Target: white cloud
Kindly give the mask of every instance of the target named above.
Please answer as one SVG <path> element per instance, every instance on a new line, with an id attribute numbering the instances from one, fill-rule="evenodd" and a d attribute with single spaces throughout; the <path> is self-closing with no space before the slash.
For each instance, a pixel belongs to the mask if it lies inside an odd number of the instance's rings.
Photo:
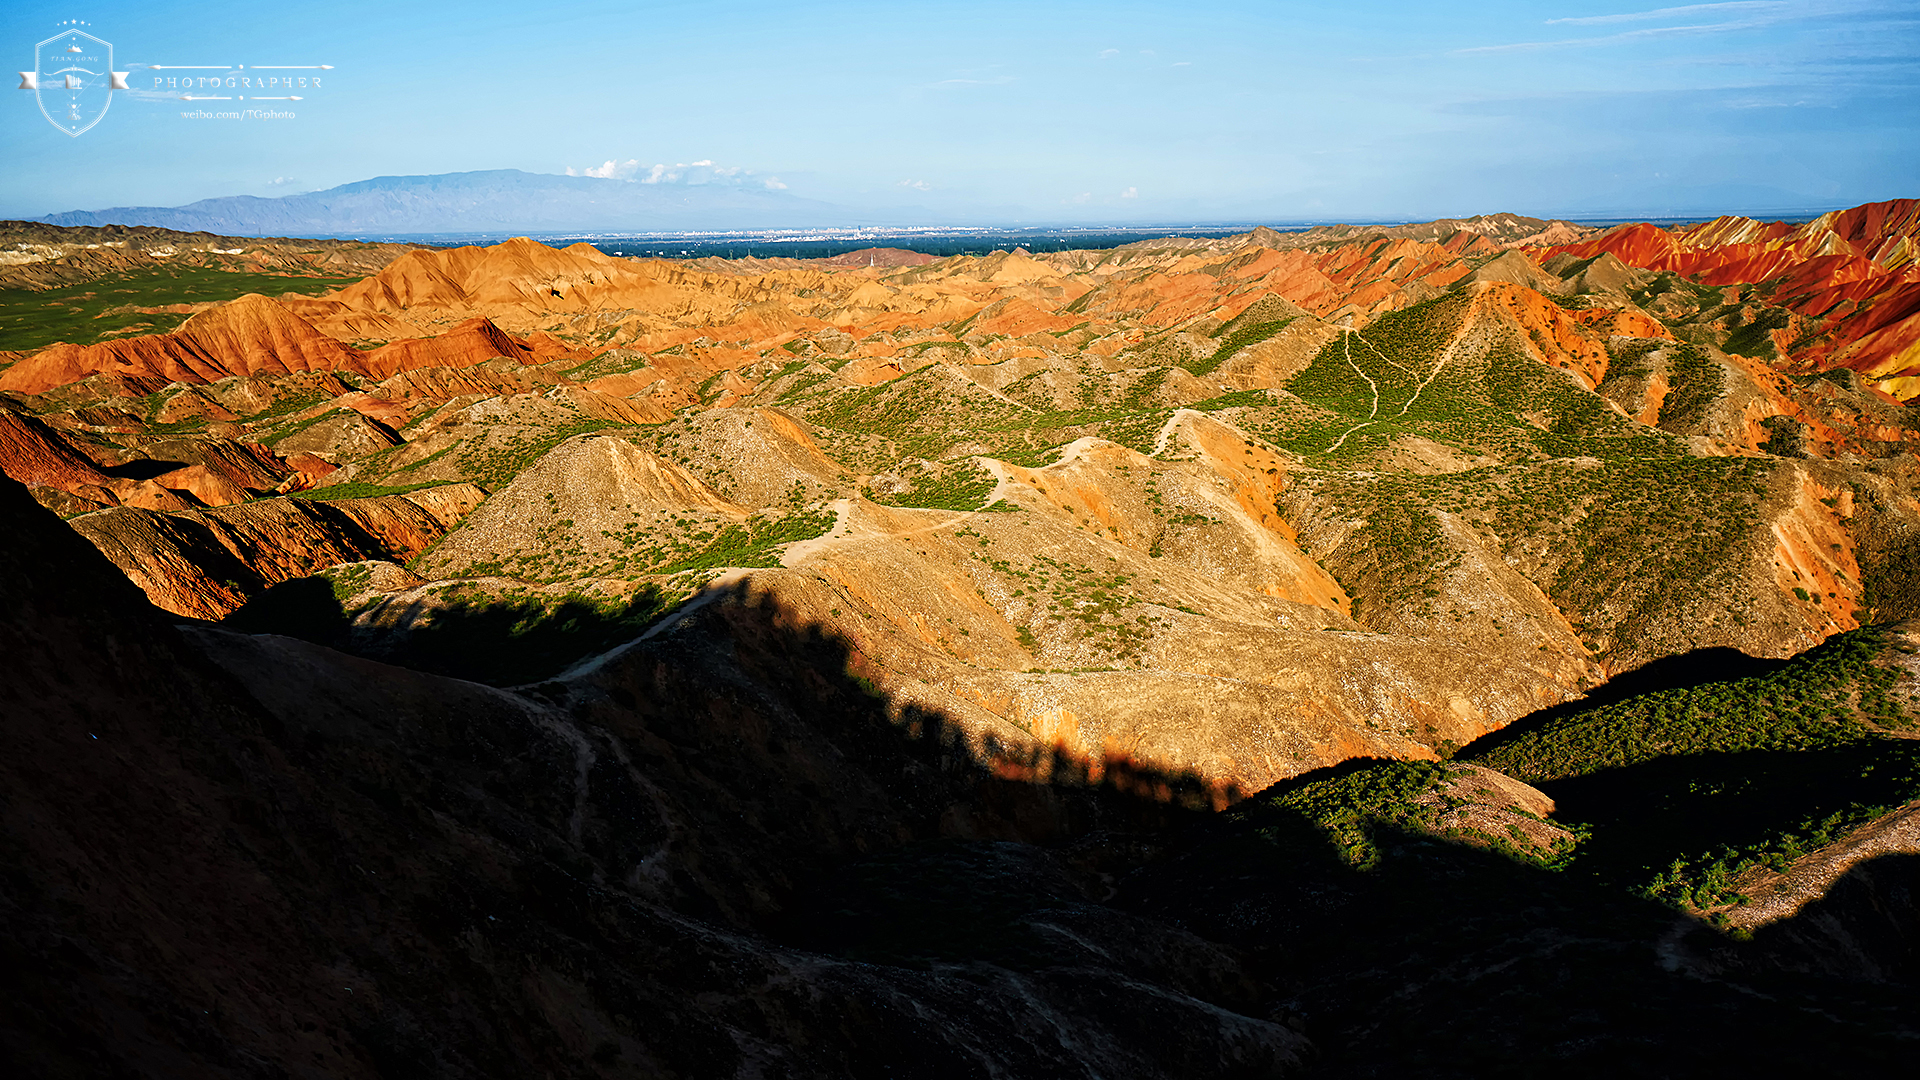
<path id="1" fill-rule="evenodd" d="M 1134 186 L 1130 186 L 1120 192 L 1120 198 L 1127 199 L 1138 198 L 1138 189 Z"/>
<path id="2" fill-rule="evenodd" d="M 1063 200 L 1064 202 L 1076 204 L 1083 204 L 1091 201 L 1092 197 L 1091 192 L 1083 192 Z"/>
<path id="3" fill-rule="evenodd" d="M 786 185 L 776 177 L 765 177 L 741 166 L 717 166 L 711 158 L 693 162 L 644 164 L 638 158 L 624 161 L 609 160 L 600 165 L 581 168 L 567 167 L 566 175 L 618 180 L 648 184 L 737 184 L 756 181 L 770 189 L 783 189 Z"/>
<path id="4" fill-rule="evenodd" d="M 296 177 L 280 176 L 266 182 L 268 186 L 285 186 L 294 184 L 299 182 Z"/>
<path id="5" fill-rule="evenodd" d="M 631 159 L 624 163 L 609 160 L 599 166 L 585 168 L 578 171 L 571 167 L 566 170 L 567 175 L 602 178 L 625 179 L 641 166 L 638 161 Z"/>
<path id="6" fill-rule="evenodd" d="M 1120 55 L 1120 50 L 1112 48 L 1101 50 L 1099 54 L 1099 59 L 1110 59 Z"/>
<path id="7" fill-rule="evenodd" d="M 1783 0 L 1733 0 L 1728 2 L 1686 5 L 1652 10 L 1642 12 L 1559 18 L 1545 20 L 1546 24 L 1590 25 L 1691 16 L 1699 13 L 1772 10 L 1790 6 Z"/>
<path id="8" fill-rule="evenodd" d="M 923 180 L 911 179 L 904 179 L 897 182 L 897 186 L 914 189 L 920 191 L 932 191 L 933 185 Z"/>

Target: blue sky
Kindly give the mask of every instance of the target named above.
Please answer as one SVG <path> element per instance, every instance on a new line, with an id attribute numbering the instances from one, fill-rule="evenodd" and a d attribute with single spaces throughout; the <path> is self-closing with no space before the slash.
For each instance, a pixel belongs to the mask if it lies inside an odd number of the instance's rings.
<path id="1" fill-rule="evenodd" d="M 962 216 L 1021 221 L 1224 221 L 1428 217 L 1489 212 L 1634 215 L 1835 205 L 1920 194 L 1920 0 L 1750 0 L 1665 7 L 1607 0 L 1458 4 L 909 2 L 524 4 L 325 3 L 15 3 L 0 14 L 0 45 L 31 68 L 34 44 L 74 17 L 115 46 L 115 67 L 135 69 L 134 90 L 152 85 L 145 64 L 333 64 L 288 121 L 189 120 L 181 102 L 122 93 L 99 126 L 74 139 L 48 125 L 26 90 L 0 100 L 1 216 L 123 205 L 174 205 L 210 196 L 291 194 L 380 175 L 510 168 L 554 173 L 592 169 L 639 182 L 756 184 L 847 206 L 924 207 L 929 221 Z"/>

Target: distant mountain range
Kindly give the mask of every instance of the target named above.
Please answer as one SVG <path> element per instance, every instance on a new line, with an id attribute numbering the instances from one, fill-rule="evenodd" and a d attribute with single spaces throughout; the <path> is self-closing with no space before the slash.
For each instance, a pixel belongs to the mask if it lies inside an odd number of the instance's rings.
<path id="1" fill-rule="evenodd" d="M 145 226 L 232 236 L 333 237 L 405 236 L 426 234 L 651 233 L 956 224 L 1003 224 L 1027 216 L 1017 207 L 974 207 L 942 213 L 919 207 L 852 207 L 795 196 L 783 190 L 733 183 L 652 183 L 504 169 L 430 175 L 377 177 L 320 191 L 275 198 L 237 196 L 208 199 L 176 207 L 124 207 L 56 213 L 32 220 L 60 226 Z M 1750 206 L 1806 214 L 1831 208 L 1809 197 L 1773 188 L 1724 184 L 1718 187 L 1649 190 L 1577 201 L 1562 211 L 1574 217 L 1708 217 Z"/>
<path id="2" fill-rule="evenodd" d="M 619 180 L 530 173 L 517 170 L 490 170 L 436 175 L 378 177 L 315 192 L 277 198 L 238 196 L 203 200 L 179 207 L 123 207 L 52 214 L 36 220 L 62 226 L 139 225 L 231 235 L 322 237 L 446 233 L 596 231 L 665 232 L 716 229 L 764 229 L 893 224 L 906 223 L 895 215 L 868 213 L 763 188 L 717 184 L 648 184 Z"/>

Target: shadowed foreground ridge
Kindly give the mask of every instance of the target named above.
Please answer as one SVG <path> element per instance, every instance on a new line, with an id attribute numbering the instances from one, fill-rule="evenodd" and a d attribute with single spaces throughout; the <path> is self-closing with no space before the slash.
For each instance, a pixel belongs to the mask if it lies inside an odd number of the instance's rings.
<path id="1" fill-rule="evenodd" d="M 1887 1073 L 1913 1056 L 1913 860 L 1891 857 L 1856 866 L 1823 900 L 1741 942 L 1582 875 L 1435 834 L 1415 818 L 1350 814 L 1329 830 L 1317 791 L 1420 790 L 1481 775 L 1465 764 L 1358 762 L 1301 776 L 1213 816 L 1206 786 L 1129 762 L 1086 762 L 1040 747 L 986 745 L 936 713 L 875 697 L 844 642 L 741 590 L 563 677 L 509 691 L 377 663 L 291 638 L 186 625 L 154 609 L 93 548 L 5 480 L 0 647 L 15 663 L 0 696 L 0 979 L 0 1058 L 15 1075 L 250 1076 L 1285 1076 L 1311 1068 L 1332 1075 L 1709 1075 L 1735 1070 Z"/>
<path id="2" fill-rule="evenodd" d="M 526 697 L 357 660 L 291 639 L 174 628 L 87 546 L 8 481 L 5 646 L 21 667 L 5 696 L 6 985 L 0 1039 L 7 1058 L 30 1075 L 739 1075 L 864 1075 L 911 1061 L 931 1075 L 1024 1074 L 1177 1075 L 1198 1059 L 1224 1075 L 1287 1072 L 1306 1043 L 1259 1013 L 1259 994 L 1229 955 L 1175 930 L 1083 901 L 1099 949 L 1064 948 L 1042 969 L 917 970 L 858 964 L 778 946 L 763 935 L 793 894 L 839 862 L 944 832 L 998 853 L 990 841 L 1162 827 L 1175 812 L 1160 802 L 997 781 L 925 716 L 907 739 L 851 677 L 835 641 L 788 631 L 751 606 L 737 609 L 731 658 L 691 634 Z"/>

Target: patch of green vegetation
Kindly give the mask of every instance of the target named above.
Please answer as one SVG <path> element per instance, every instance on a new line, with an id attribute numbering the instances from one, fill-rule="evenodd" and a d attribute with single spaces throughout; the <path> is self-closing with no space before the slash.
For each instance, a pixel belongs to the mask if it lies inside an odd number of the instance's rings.
<path id="1" fill-rule="evenodd" d="M 652 517 L 637 519 L 625 528 L 602 534 L 620 545 L 622 551 L 610 556 L 591 554 L 572 532 L 573 521 L 559 518 L 541 531 L 541 549 L 508 557 L 489 568 L 470 567 L 469 574 L 484 570 L 536 580 L 562 580 L 583 576 L 626 576 L 672 574 L 731 567 L 769 567 L 779 565 L 780 548 L 786 544 L 825 535 L 835 522 L 835 513 L 825 508 L 788 511 L 764 511 L 743 522 L 674 516 L 664 522 Z"/>
<path id="2" fill-rule="evenodd" d="M 1747 902 L 1742 879 L 1756 870 L 1784 872 L 1793 860 L 1834 842 L 1920 796 L 1920 744 L 1908 739 L 1866 738 L 1842 745 L 1798 752 L 1765 751 L 1662 760 L 1609 775 L 1552 786 L 1556 800 L 1565 800 L 1562 815 L 1580 814 L 1591 821 L 1597 840 L 1583 856 L 1584 868 L 1650 898 L 1693 911 Z"/>
<path id="3" fill-rule="evenodd" d="M 508 439 L 504 447 L 478 442 L 463 446 L 456 461 L 461 472 L 490 491 L 503 487 L 535 461 L 561 443 L 576 436 L 623 426 L 617 422 L 582 416 L 579 420 L 527 434 L 517 434 Z"/>
<path id="4" fill-rule="evenodd" d="M 901 470 L 903 478 L 913 485 L 908 491 L 873 495 L 874 501 L 893 506 L 962 511 L 976 510 L 993 491 L 997 483 L 992 474 L 972 461 L 962 461 L 933 466 L 915 462 Z"/>
<path id="5" fill-rule="evenodd" d="M 334 290 L 359 281 L 359 277 L 303 276 L 234 272 L 184 265 L 155 267 L 83 284 L 44 290 L 0 289 L 0 350 L 33 350 L 62 341 L 85 344 L 135 333 L 160 333 L 176 329 L 189 316 L 172 313 L 149 314 L 125 309 L 230 300 L 251 292 L 275 296 L 291 291 L 314 293 Z"/>
<path id="6" fill-rule="evenodd" d="M 983 550 L 972 557 L 999 576 L 1020 581 L 1011 598 L 1029 604 L 1028 622 L 1044 622 L 1051 627 L 1051 638 L 1082 644 L 1100 655 L 1123 661 L 1135 660 L 1154 633 L 1171 627 L 1171 621 L 1138 595 L 1135 574 L 1123 571 L 1098 570 L 1038 553 L 1028 556 L 1021 566 Z M 989 542 L 964 527 L 956 535 L 978 537 L 986 547 Z M 1021 642 L 1029 642 L 1033 635 L 1023 628 Z"/>
<path id="7" fill-rule="evenodd" d="M 1660 408 L 1657 420 L 1658 426 L 1671 430 L 1697 423 L 1703 418 L 1708 407 L 1725 392 L 1725 373 L 1721 367 L 1696 346 L 1684 344 L 1668 352 L 1669 388 Z"/>
<path id="8" fill-rule="evenodd" d="M 1601 387 L 1619 380 L 1648 377 L 1652 373 L 1651 360 L 1653 354 L 1664 346 L 1661 341 L 1646 339 L 1627 339 L 1615 338 L 1610 340 L 1607 346 L 1609 357 L 1608 371 Z"/>
<path id="9" fill-rule="evenodd" d="M 1766 464 L 1746 459 L 1684 459 L 1605 462 L 1585 469 L 1554 465 L 1512 475 L 1507 496 L 1495 509 L 1490 524 L 1509 544 L 1529 536 L 1550 536 L 1557 547 L 1557 571 L 1543 586 L 1561 610 L 1577 613 L 1575 628 L 1620 639 L 1645 632 L 1662 613 L 1682 609 L 1707 586 L 1732 579 L 1757 535 Z"/>
<path id="10" fill-rule="evenodd" d="M 1778 353 L 1770 332 L 1791 325 L 1792 313 L 1785 308 L 1765 307 L 1755 313 L 1753 320 L 1740 325 L 1729 327 L 1731 331 L 1721 347 L 1725 352 L 1770 361 L 1778 359 Z"/>
<path id="11" fill-rule="evenodd" d="M 645 367 L 651 359 L 644 352 L 622 348 L 609 349 L 595 357 L 571 368 L 566 369 L 563 373 L 567 378 L 581 382 L 609 375 L 627 373 Z"/>
<path id="12" fill-rule="evenodd" d="M 1460 767 L 1446 763 L 1360 759 L 1278 784 L 1236 807 L 1231 813 L 1263 839 L 1284 849 L 1301 847 L 1300 823 L 1306 822 L 1342 861 L 1356 869 L 1371 870 L 1381 865 L 1383 838 L 1396 834 L 1471 841 L 1496 849 L 1518 861 L 1557 869 L 1565 865 L 1575 850 L 1574 843 L 1563 843 L 1548 854 L 1515 839 L 1447 825 L 1445 816 L 1468 803 L 1448 794 L 1444 784 Z"/>
<path id="13" fill-rule="evenodd" d="M 1839 634 L 1767 675 L 1658 692 L 1571 712 L 1526 730 L 1510 729 L 1482 740 L 1462 757 L 1540 786 L 1558 801 L 1557 817 L 1590 826 L 1594 838 L 1579 859 L 1585 870 L 1653 898 L 1697 909 L 1742 901 L 1737 880 L 1753 868 L 1785 869 L 1786 863 L 1920 795 L 1920 741 L 1882 734 L 1914 725 L 1893 689 L 1898 672 L 1875 662 L 1889 645 L 1884 633 L 1868 629 Z"/>
<path id="14" fill-rule="evenodd" d="M 1861 561 L 1862 601 L 1873 620 L 1888 621 L 1920 617 L 1920 577 L 1912 569 L 1920 564 L 1920 534 L 1908 534 L 1889 543 L 1885 548 L 1864 553 Z"/>
<path id="15" fill-rule="evenodd" d="M 1575 713 L 1533 730 L 1504 732 L 1484 739 L 1485 748 L 1463 756 L 1532 784 L 1579 776 L 1669 756 L 1771 750 L 1797 751 L 1842 745 L 1867 736 L 1874 725 L 1898 727 L 1909 723 L 1900 704 L 1886 694 L 1896 680 L 1895 672 L 1872 664 L 1886 643 L 1881 632 L 1865 629 L 1838 634 L 1773 673 L 1745 679 L 1653 693 Z"/>
<path id="16" fill-rule="evenodd" d="M 1417 435 L 1456 447 L 1511 460 L 1538 455 L 1616 460 L 1681 456 L 1686 447 L 1670 436 L 1635 425 L 1578 382 L 1573 374 L 1536 361 L 1517 339 L 1494 343 L 1482 353 L 1443 353 L 1471 300 L 1463 294 L 1449 294 L 1381 317 L 1363 330 L 1342 334 L 1325 346 L 1285 388 L 1310 408 L 1281 409 L 1253 427 L 1276 444 L 1296 453 L 1343 463 L 1366 458 L 1400 436 Z M 1676 410 L 1698 410 L 1719 391 L 1703 369 L 1676 403 Z"/>
<path id="17" fill-rule="evenodd" d="M 997 456 L 1006 462 L 1025 468 L 1041 468 L 1057 460 L 1064 443 L 1051 443 L 1047 445 L 1002 446 L 996 449 Z"/>
<path id="18" fill-rule="evenodd" d="M 1806 458 L 1808 427 L 1804 423 L 1785 415 L 1766 417 L 1759 423 L 1769 436 L 1758 446 L 1762 451 L 1779 457 Z"/>
<path id="19" fill-rule="evenodd" d="M 259 413 L 243 418 L 241 422 L 249 425 L 257 424 L 291 414 L 324 402 L 330 399 L 330 395 L 322 391 L 316 390 L 309 392 L 290 394 L 277 400 Z"/>
<path id="20" fill-rule="evenodd" d="M 892 441 L 901 454 L 939 460 L 954 443 L 992 430 L 1025 429 L 1035 426 L 1028 411 L 936 366 L 871 387 L 840 388 L 791 403 L 810 423 L 850 433 L 882 436 Z"/>
<path id="21" fill-rule="evenodd" d="M 262 443 L 271 444 L 306 430 L 326 420 L 346 415 L 352 411 L 336 407 L 303 419 L 287 421 L 269 430 L 259 433 L 254 437 Z M 154 431 L 177 430 L 181 425 L 165 425 L 149 421 L 148 428 Z M 204 426 L 206 420 L 202 417 L 195 417 L 181 423 Z"/>
<path id="22" fill-rule="evenodd" d="M 824 535 L 833 525 L 836 516 L 828 510 L 757 517 L 742 525 L 729 525 L 721 529 L 702 551 L 661 566 L 657 572 L 669 574 L 690 570 L 729 567 L 769 567 L 779 565 L 779 546 Z"/>
<path id="23" fill-rule="evenodd" d="M 1764 459 L 1675 457 L 1525 460 L 1436 475 L 1332 471 L 1302 476 L 1300 480 L 1355 527 L 1340 546 L 1314 553 L 1356 601 L 1356 616 L 1375 625 L 1388 610 L 1423 611 L 1456 561 L 1435 514 L 1447 512 L 1500 537 L 1503 549 L 1540 552 L 1528 573 L 1590 639 L 1629 640 L 1696 602 L 1705 590 L 1731 581 L 1761 535 L 1759 511 L 1771 467 Z M 1734 610 L 1709 616 L 1737 622 L 1747 616 Z"/>
<path id="24" fill-rule="evenodd" d="M 1271 404 L 1272 399 L 1268 391 L 1263 388 L 1226 393 L 1200 402 L 1190 407 L 1202 411 L 1212 411 L 1233 408 L 1261 407 Z"/>
<path id="25" fill-rule="evenodd" d="M 1193 375 L 1202 376 L 1209 374 L 1243 348 L 1268 339 L 1278 334 L 1294 321 L 1296 317 L 1287 317 L 1279 319 L 1254 323 L 1238 327 L 1230 331 L 1212 355 L 1204 359 L 1192 361 L 1184 365 Z"/>
<path id="26" fill-rule="evenodd" d="M 1170 369 L 1162 367 L 1148 370 L 1138 377 L 1129 387 L 1122 400 L 1123 407 L 1136 409 L 1147 408 L 1146 401 L 1154 396 L 1164 385 L 1170 373 Z"/>
<path id="27" fill-rule="evenodd" d="M 1460 557 L 1450 551 L 1431 511 L 1415 496 L 1413 483 L 1406 477 L 1389 475 L 1365 486 L 1350 504 L 1366 515 L 1358 532 L 1358 558 L 1342 561 L 1342 581 L 1351 581 L 1355 617 L 1366 622 L 1390 609 L 1417 607 L 1424 610 L 1438 593 L 1446 575 L 1459 563 Z"/>
<path id="28" fill-rule="evenodd" d="M 1628 288 L 1626 295 L 1636 306 L 1649 309 L 1659 298 L 1676 293 L 1686 309 L 1677 315 L 1660 319 L 1668 326 L 1677 326 L 1693 318 L 1700 310 L 1718 307 L 1723 300 L 1720 289 L 1691 281 L 1672 271 L 1662 271 L 1636 288 Z"/>
<path id="29" fill-rule="evenodd" d="M 344 604 L 370 587 L 374 576 L 373 569 L 368 565 L 361 563 L 343 565 L 324 570 L 317 575 L 329 582 L 332 594 L 339 603 Z"/>
<path id="30" fill-rule="evenodd" d="M 1106 414 L 1082 414 L 1092 421 L 1091 428 L 1101 437 L 1141 453 L 1150 453 L 1159 433 L 1173 414 L 1172 409 L 1128 413 Z"/>

